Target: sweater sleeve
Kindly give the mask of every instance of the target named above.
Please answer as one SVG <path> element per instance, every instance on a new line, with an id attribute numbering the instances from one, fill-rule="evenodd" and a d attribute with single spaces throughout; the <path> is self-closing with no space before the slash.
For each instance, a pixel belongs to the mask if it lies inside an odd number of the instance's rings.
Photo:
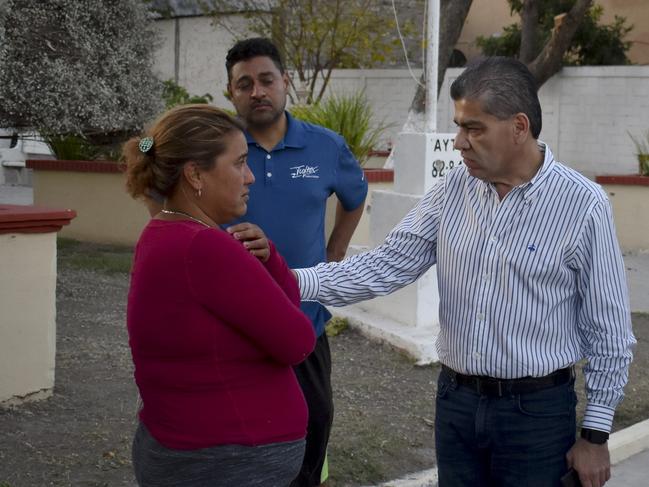
<path id="1" fill-rule="evenodd" d="M 264 264 L 266 269 L 281 288 L 293 304 L 299 307 L 300 303 L 300 295 L 297 280 L 292 274 L 285 261 L 279 253 L 273 243 L 269 240 L 270 252 L 269 258 Z"/>
<path id="2" fill-rule="evenodd" d="M 187 277 L 193 294 L 199 302 L 225 323 L 236 328 L 278 362 L 291 365 L 301 362 L 314 349 L 315 335 L 310 321 L 292 301 L 256 258 L 251 255 L 227 233 L 218 230 L 206 229 L 196 234 L 188 250 L 187 259 Z M 273 265 L 281 266 L 276 260 Z"/>

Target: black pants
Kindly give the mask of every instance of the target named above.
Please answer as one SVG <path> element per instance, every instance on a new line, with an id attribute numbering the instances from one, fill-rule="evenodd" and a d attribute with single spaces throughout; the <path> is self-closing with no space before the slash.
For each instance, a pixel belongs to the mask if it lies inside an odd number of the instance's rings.
<path id="1" fill-rule="evenodd" d="M 299 474 L 291 484 L 291 487 L 310 487 L 320 485 L 321 473 L 326 457 L 328 441 L 333 420 L 333 404 L 331 384 L 331 359 L 329 343 L 325 332 L 317 339 L 314 351 L 300 364 L 294 368 L 296 376 L 301 386 L 308 406 L 309 414 L 304 461 Z"/>

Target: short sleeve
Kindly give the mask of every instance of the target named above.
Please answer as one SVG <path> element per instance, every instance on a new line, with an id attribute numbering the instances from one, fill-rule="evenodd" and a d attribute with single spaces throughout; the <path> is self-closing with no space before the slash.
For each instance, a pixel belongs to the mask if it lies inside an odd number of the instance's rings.
<path id="1" fill-rule="evenodd" d="M 336 170 L 336 181 L 334 191 L 338 199 L 346 211 L 351 211 L 355 209 L 364 202 L 368 191 L 368 184 L 362 168 L 345 142 L 341 139 Z"/>

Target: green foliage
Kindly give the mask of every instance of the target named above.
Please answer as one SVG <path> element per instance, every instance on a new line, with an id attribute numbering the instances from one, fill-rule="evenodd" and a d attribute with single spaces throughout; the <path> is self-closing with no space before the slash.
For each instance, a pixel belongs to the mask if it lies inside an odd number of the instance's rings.
<path id="1" fill-rule="evenodd" d="M 492 36 L 488 37 L 478 36 L 476 43 L 481 50 L 483 55 L 488 56 L 497 56 L 517 57 L 520 48 L 521 40 L 521 31 L 519 25 L 513 24 L 503 28 L 503 33 L 498 36 Z"/>
<path id="2" fill-rule="evenodd" d="M 612 24 L 604 25 L 599 23 L 603 14 L 603 7 L 594 4 L 589 10 L 580 25 L 564 58 L 564 65 L 609 65 L 630 64 L 626 54 L 631 46 L 630 42 L 623 40 L 633 27 L 627 26 L 625 18 L 617 16 Z M 517 24 L 512 24 L 504 28 L 502 35 L 487 37 L 480 36 L 475 40 L 484 55 L 499 55 L 513 57 L 518 57 L 521 41 L 521 27 Z M 571 9 L 576 0 L 540 0 L 538 8 L 539 12 L 539 20 L 537 29 L 538 49 L 537 56 L 550 37 L 554 23 L 554 17 Z M 523 5 L 522 0 L 508 0 L 512 14 L 521 12 Z"/>
<path id="3" fill-rule="evenodd" d="M 81 135 L 95 143 L 94 136 L 103 139 L 101 143 L 136 132 L 161 109 L 160 94 L 161 85 L 152 72 L 156 35 L 145 4 L 139 0 L 117 0 L 109 2 L 101 0 L 4 0 L 4 13 L 0 17 L 0 126 L 37 131 L 44 134 Z"/>
<path id="4" fill-rule="evenodd" d="M 645 176 L 649 176 L 649 129 L 642 137 L 635 138 L 630 132 L 629 135 L 634 144 L 636 148 L 636 155 L 638 160 L 639 166 L 639 174 Z"/>
<path id="5" fill-rule="evenodd" d="M 631 42 L 623 40 L 634 27 L 626 26 L 626 18 L 615 15 L 613 23 L 608 25 L 600 25 L 599 22 L 603 13 L 603 7 L 596 5 L 591 8 L 575 35 L 572 48 L 568 55 L 570 64 L 581 65 L 614 65 L 629 64 L 630 62 L 626 55 L 631 46 Z"/>
<path id="6" fill-rule="evenodd" d="M 294 70 L 296 79 L 290 78 L 295 100 L 309 104 L 319 102 L 325 93 L 333 68 L 368 68 L 394 60 L 400 52 L 400 43 L 394 34 L 396 26 L 389 8 L 379 6 L 375 0 L 278 0 L 263 2 L 256 0 L 240 0 L 237 4 L 246 14 L 250 23 L 249 31 L 242 31 L 240 24 L 231 24 L 231 16 L 224 14 L 215 14 L 216 21 L 227 29 L 238 39 L 253 36 L 263 36 L 273 39 L 277 44 L 289 69 Z M 409 36 L 414 30 L 411 22 L 404 22 L 401 29 L 404 36 Z M 231 11 L 227 7 L 231 2 L 222 0 L 215 2 L 218 10 L 225 12 Z"/>
<path id="7" fill-rule="evenodd" d="M 333 317 L 326 323 L 325 331 L 328 337 L 334 337 L 340 334 L 349 328 L 349 321 L 345 318 L 337 317 Z"/>
<path id="8" fill-rule="evenodd" d="M 334 95 L 327 97 L 324 101 L 311 105 L 296 105 L 290 108 L 290 111 L 296 118 L 328 128 L 344 137 L 350 149 L 361 165 L 367 161 L 370 151 L 375 147 L 382 133 L 388 126 L 384 124 L 374 125 L 372 121 L 372 110 L 363 92 L 350 95 Z"/>
<path id="9" fill-rule="evenodd" d="M 100 146 L 92 143 L 82 136 L 76 135 L 45 135 L 44 140 L 50 147 L 57 159 L 62 160 L 118 160 L 120 156 L 120 152 L 118 146 Z"/>
<path id="10" fill-rule="evenodd" d="M 207 92 L 203 95 L 190 95 L 186 89 L 178 84 L 173 80 L 169 79 L 163 83 L 162 97 L 165 104 L 165 108 L 168 109 L 178 105 L 193 104 L 207 104 L 213 101 L 213 96 Z"/>

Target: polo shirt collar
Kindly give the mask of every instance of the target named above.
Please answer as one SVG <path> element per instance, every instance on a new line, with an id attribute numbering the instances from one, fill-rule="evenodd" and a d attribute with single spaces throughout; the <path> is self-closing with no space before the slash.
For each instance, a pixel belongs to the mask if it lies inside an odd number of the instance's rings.
<path id="1" fill-rule="evenodd" d="M 307 135 L 305 130 L 303 124 L 298 121 L 287 111 L 285 111 L 287 122 L 287 129 L 284 137 L 273 150 L 280 150 L 286 148 L 295 148 L 299 149 L 306 147 L 306 137 Z M 245 135 L 248 144 L 256 144 L 256 142 L 250 133 L 246 130 Z"/>

